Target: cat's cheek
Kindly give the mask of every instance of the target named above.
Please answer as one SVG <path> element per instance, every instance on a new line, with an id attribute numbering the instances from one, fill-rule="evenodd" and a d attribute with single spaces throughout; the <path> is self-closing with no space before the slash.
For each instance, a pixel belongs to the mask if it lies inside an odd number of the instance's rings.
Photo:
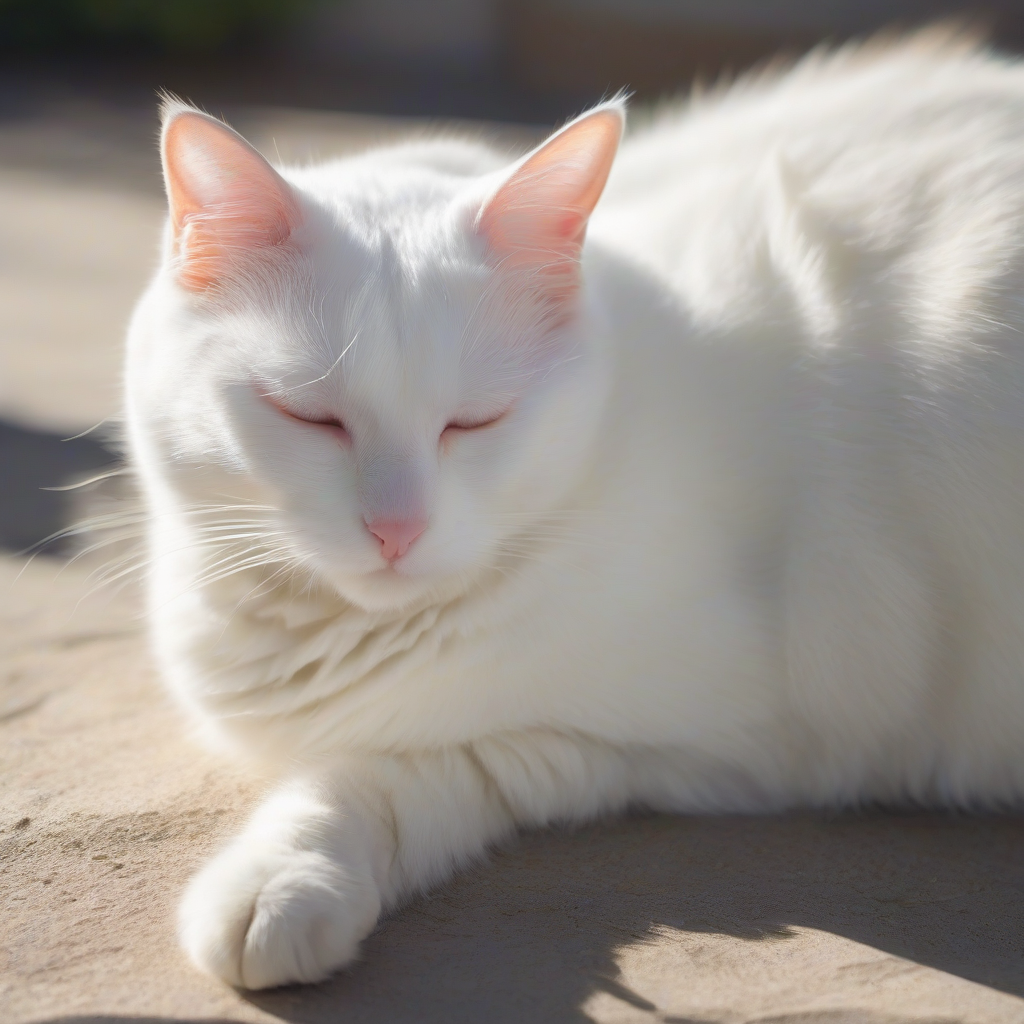
<path id="1" fill-rule="evenodd" d="M 410 579 L 418 578 L 440 580 L 483 570 L 493 563 L 495 546 L 487 534 L 485 522 L 477 509 L 443 507 L 435 513 L 430 530 L 422 538 L 422 547 L 411 551 L 406 564 L 399 567 L 400 571 Z"/>
<path id="2" fill-rule="evenodd" d="M 306 560 L 319 573 L 336 582 L 340 588 L 356 580 L 379 571 L 384 567 L 379 552 L 354 526 L 351 531 L 345 530 L 343 536 L 339 536 L 338 532 L 328 533 L 322 525 L 318 524 L 315 528 L 307 530 L 302 545 Z"/>

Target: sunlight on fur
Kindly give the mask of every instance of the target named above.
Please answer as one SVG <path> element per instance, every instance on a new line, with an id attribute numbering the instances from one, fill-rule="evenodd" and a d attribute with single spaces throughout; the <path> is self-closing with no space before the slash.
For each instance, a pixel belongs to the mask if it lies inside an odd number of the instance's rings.
<path id="1" fill-rule="evenodd" d="M 380 913 L 452 874 L 517 827 L 583 819 L 635 805 L 683 812 L 752 811 L 875 800 L 989 807 L 1020 797 L 1024 783 L 1019 741 L 1024 720 L 1024 351 L 1021 310 L 1024 223 L 1024 68 L 937 31 L 883 46 L 848 47 L 659 112 L 622 140 L 626 103 L 617 97 L 585 113 L 514 164 L 478 143 L 443 136 L 314 166 L 275 168 L 223 123 L 171 98 L 165 103 L 162 150 L 169 206 L 161 263 L 130 324 L 126 378 L 127 432 L 143 494 L 152 645 L 167 682 L 210 739 L 282 780 L 246 830 L 195 877 L 181 907 L 180 936 L 198 967 L 248 989 L 321 979 L 353 960 Z"/>

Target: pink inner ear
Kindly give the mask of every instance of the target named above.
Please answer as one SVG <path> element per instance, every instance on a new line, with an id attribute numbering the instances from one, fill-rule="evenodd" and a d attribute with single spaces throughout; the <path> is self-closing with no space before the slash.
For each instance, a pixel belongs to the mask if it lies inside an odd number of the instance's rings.
<path id="1" fill-rule="evenodd" d="M 300 218 L 298 205 L 286 181 L 251 147 L 227 126 L 202 114 L 187 109 L 171 115 L 165 125 L 162 146 L 165 179 L 177 249 L 181 262 L 178 281 L 189 290 L 202 290 L 229 274 L 243 259 L 255 251 L 277 246 L 287 241 Z"/>
<path id="2" fill-rule="evenodd" d="M 536 272 L 537 285 L 551 298 L 562 300 L 569 298 L 578 284 L 577 263 L 589 218 L 605 186 L 623 130 L 623 116 L 618 104 L 600 108 L 570 124 L 527 158 L 484 206 L 477 221 L 477 228 L 500 265 Z"/>

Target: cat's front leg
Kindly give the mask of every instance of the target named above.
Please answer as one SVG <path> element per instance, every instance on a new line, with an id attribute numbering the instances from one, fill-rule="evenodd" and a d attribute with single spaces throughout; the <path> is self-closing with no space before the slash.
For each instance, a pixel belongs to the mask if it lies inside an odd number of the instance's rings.
<path id="1" fill-rule="evenodd" d="M 464 752 L 417 757 L 353 760 L 329 773 L 285 786 L 261 806 L 244 832 L 202 869 L 189 886 L 179 914 L 182 943 L 197 966 L 236 986 L 257 989 L 293 982 L 317 982 L 356 958 L 360 941 L 373 929 L 381 910 L 448 875 L 512 827 L 512 816 Z"/>
<path id="2" fill-rule="evenodd" d="M 198 873 L 188 888 L 179 913 L 180 936 L 188 954 L 198 967 L 238 987 L 258 989 L 290 982 L 318 982 L 355 957 L 360 940 L 374 927 L 382 905 L 373 865 L 377 840 L 373 829 L 355 809 L 338 801 L 329 787 L 306 781 L 293 783 L 277 792 L 260 807 L 244 831 Z"/>

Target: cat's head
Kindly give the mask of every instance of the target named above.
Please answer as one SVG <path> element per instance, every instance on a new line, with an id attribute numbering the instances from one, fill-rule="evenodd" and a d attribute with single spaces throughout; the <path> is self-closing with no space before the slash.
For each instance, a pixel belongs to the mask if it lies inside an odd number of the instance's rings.
<path id="1" fill-rule="evenodd" d="M 199 507 L 253 503 L 270 524 L 266 543 L 300 558 L 349 599 L 369 608 L 396 607 L 464 584 L 500 558 L 505 545 L 563 499 L 586 460 L 604 389 L 603 365 L 583 312 L 580 259 L 587 221 L 604 187 L 622 131 L 623 104 L 613 100 L 574 121 L 511 167 L 500 167 L 489 150 L 454 141 L 407 145 L 317 167 L 276 170 L 225 124 L 175 101 L 166 105 L 161 149 L 170 210 L 161 269 L 135 316 L 129 348 L 128 405 L 139 462 L 171 486 L 178 500 Z"/>

